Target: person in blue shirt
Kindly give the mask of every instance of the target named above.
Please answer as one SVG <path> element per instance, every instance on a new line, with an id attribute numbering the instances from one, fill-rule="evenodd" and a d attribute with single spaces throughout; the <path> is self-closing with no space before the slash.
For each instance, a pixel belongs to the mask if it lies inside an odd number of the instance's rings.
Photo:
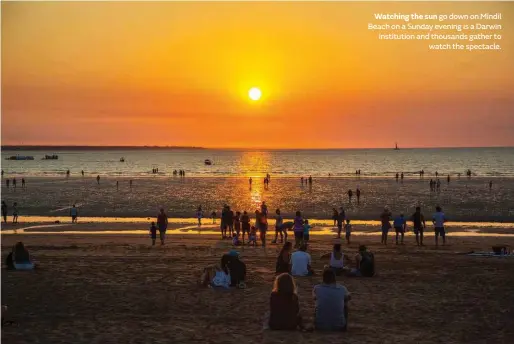
<path id="1" fill-rule="evenodd" d="M 393 224 L 395 229 L 396 235 L 396 245 L 398 245 L 398 241 L 399 233 L 401 236 L 401 243 L 403 246 L 404 242 L 404 236 L 406 228 L 406 221 L 403 214 L 401 214 L 401 215 L 395 218 Z"/>
<path id="2" fill-rule="evenodd" d="M 310 229 L 312 228 L 309 224 L 308 220 L 306 220 L 304 221 L 303 230 L 303 239 L 304 243 L 307 243 L 309 240 Z"/>

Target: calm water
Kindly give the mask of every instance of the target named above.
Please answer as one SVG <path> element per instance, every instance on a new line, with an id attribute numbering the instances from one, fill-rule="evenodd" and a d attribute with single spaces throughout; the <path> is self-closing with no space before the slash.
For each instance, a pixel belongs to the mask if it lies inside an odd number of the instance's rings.
<path id="1" fill-rule="evenodd" d="M 174 169 L 184 169 L 189 176 L 260 176 L 267 174 L 286 176 L 311 175 L 316 176 L 326 176 L 330 173 L 335 176 L 352 176 L 358 168 L 362 171 L 363 176 L 389 176 L 397 172 L 404 172 L 407 176 L 416 175 L 419 170 L 424 169 L 426 177 L 438 171 L 442 174 L 464 174 L 469 167 L 475 176 L 502 177 L 514 177 L 514 148 L 449 148 L 447 149 L 402 149 L 398 151 L 391 149 L 307 150 L 171 150 L 135 150 L 59 151 L 2 151 L 2 168 L 7 175 L 46 176 L 63 175 L 68 168 L 74 176 L 82 170 L 91 175 L 149 176 L 153 167 L 159 169 L 159 175 L 170 175 Z M 15 154 L 35 156 L 35 161 L 9 161 L 4 158 Z M 46 154 L 59 154 L 59 160 L 40 160 Z M 204 163 L 205 158 L 212 160 L 213 165 L 207 167 Z M 119 162 L 121 157 L 125 157 L 125 162 Z"/>

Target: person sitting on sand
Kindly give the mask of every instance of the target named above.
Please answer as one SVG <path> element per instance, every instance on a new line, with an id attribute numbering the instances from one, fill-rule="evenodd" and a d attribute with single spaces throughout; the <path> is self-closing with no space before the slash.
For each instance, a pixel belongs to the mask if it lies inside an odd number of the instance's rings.
<path id="1" fill-rule="evenodd" d="M 315 274 L 311 266 L 312 262 L 311 257 L 307 252 L 307 245 L 303 243 L 299 250 L 293 253 L 291 257 L 291 274 L 294 276 L 310 276 Z"/>
<path id="2" fill-rule="evenodd" d="M 212 279 L 210 284 L 212 287 L 225 288 L 229 289 L 231 282 L 231 277 L 227 266 L 221 266 L 223 267 L 216 266 L 215 271 L 215 273 Z"/>
<path id="3" fill-rule="evenodd" d="M 373 277 L 375 273 L 375 268 L 374 253 L 368 252 L 366 246 L 360 244 L 359 249 L 359 253 L 355 257 L 355 263 L 356 267 L 350 270 L 350 276 L 354 276 L 361 277 L 359 276 L 369 277 Z"/>
<path id="4" fill-rule="evenodd" d="M 6 259 L 6 264 L 8 269 L 23 270 L 31 270 L 35 268 L 35 265 L 32 260 L 28 250 L 22 242 L 17 242 L 14 246 L 12 250 L 8 255 Z"/>
<path id="5" fill-rule="evenodd" d="M 302 329 L 302 319 L 300 313 L 299 301 L 295 283 L 293 277 L 287 273 L 282 273 L 276 277 L 270 299 L 270 309 L 268 325 L 271 330 L 293 330 Z"/>
<path id="6" fill-rule="evenodd" d="M 244 288 L 245 286 L 246 271 L 246 267 L 245 263 L 240 260 L 239 252 L 235 251 L 236 250 L 232 250 L 227 254 L 223 255 L 221 259 L 221 267 L 227 267 L 230 278 L 230 286 Z"/>
<path id="7" fill-rule="evenodd" d="M 233 235 L 232 244 L 235 246 L 240 246 L 241 244 L 241 240 L 240 242 L 239 237 L 237 233 L 234 233 Z"/>
<path id="8" fill-rule="evenodd" d="M 251 226 L 249 237 L 249 239 L 248 244 L 251 245 L 256 246 L 257 244 L 256 240 L 257 238 L 257 228 L 255 226 Z"/>
<path id="9" fill-rule="evenodd" d="M 323 280 L 322 284 L 316 285 L 313 289 L 313 297 L 315 301 L 315 329 L 323 331 L 347 331 L 348 309 L 347 305 L 351 297 L 349 291 L 342 285 L 336 283 L 336 275 L 332 269 L 325 269 L 323 272 Z"/>
<path id="10" fill-rule="evenodd" d="M 157 228 L 155 224 L 155 222 L 151 222 L 150 231 L 149 229 L 152 242 L 152 246 L 155 246 L 155 244 L 157 236 Z"/>
<path id="11" fill-rule="evenodd" d="M 347 271 L 345 268 L 344 260 L 349 258 L 345 255 L 344 255 L 341 249 L 341 244 L 334 244 L 332 253 L 325 254 L 320 258 L 324 259 L 328 258 L 330 259 L 329 263 L 328 268 L 332 269 L 337 276 L 339 276 L 343 274 L 343 273 Z"/>
<path id="12" fill-rule="evenodd" d="M 159 229 L 160 235 L 161 245 L 165 245 L 165 237 L 168 224 L 168 218 L 166 214 L 165 213 L 163 208 L 161 208 L 157 218 L 157 224 Z"/>
<path id="13" fill-rule="evenodd" d="M 276 267 L 276 272 L 277 274 L 284 273 L 291 273 L 291 259 L 292 243 L 290 242 L 286 242 L 283 246 L 277 258 Z"/>

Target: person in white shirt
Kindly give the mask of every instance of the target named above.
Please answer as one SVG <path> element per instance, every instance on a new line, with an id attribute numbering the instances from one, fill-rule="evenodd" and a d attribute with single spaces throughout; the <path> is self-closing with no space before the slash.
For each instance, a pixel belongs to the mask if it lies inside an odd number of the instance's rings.
<path id="1" fill-rule="evenodd" d="M 307 248 L 306 243 L 300 247 L 300 249 L 292 254 L 291 259 L 291 265 L 292 263 L 291 271 L 292 276 L 310 276 L 314 274 L 314 272 L 311 267 L 311 256 L 306 252 Z"/>
<path id="2" fill-rule="evenodd" d="M 436 213 L 434 213 L 432 221 L 434 225 L 435 231 L 435 243 L 437 247 L 438 245 L 438 237 L 441 236 L 443 241 L 443 246 L 445 243 L 445 230 L 444 225 L 447 220 L 440 206 L 436 206 Z"/>

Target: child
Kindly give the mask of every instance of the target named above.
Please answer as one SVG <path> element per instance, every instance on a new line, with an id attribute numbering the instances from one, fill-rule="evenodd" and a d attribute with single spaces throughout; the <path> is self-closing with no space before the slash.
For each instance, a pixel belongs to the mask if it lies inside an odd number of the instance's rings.
<path id="1" fill-rule="evenodd" d="M 157 233 L 157 228 L 154 221 L 153 223 L 152 221 L 150 229 L 150 234 L 152 241 L 152 246 L 155 246 L 156 239 Z"/>
<path id="2" fill-rule="evenodd" d="M 309 224 L 308 220 L 307 219 L 304 221 L 303 230 L 304 228 L 303 235 L 303 243 L 306 244 L 309 240 L 310 229 L 312 228 Z"/>
<path id="3" fill-rule="evenodd" d="M 239 235 L 236 233 L 233 234 L 232 244 L 235 246 L 240 246 L 241 244 L 240 240 L 239 239 Z"/>
<path id="4" fill-rule="evenodd" d="M 211 214 L 212 220 L 214 225 L 215 223 L 216 225 L 216 219 L 217 215 L 215 211 L 214 210 Z"/>
<path id="5" fill-rule="evenodd" d="M 256 238 L 257 230 L 255 226 L 252 226 L 250 232 L 249 236 L 249 240 L 248 244 L 250 245 L 251 244 L 254 246 L 256 246 Z"/>
<path id="6" fill-rule="evenodd" d="M 350 224 L 350 220 L 348 219 L 346 220 L 345 229 L 345 238 L 346 236 L 347 245 L 350 245 L 350 238 L 352 229 L 352 225 Z"/>

